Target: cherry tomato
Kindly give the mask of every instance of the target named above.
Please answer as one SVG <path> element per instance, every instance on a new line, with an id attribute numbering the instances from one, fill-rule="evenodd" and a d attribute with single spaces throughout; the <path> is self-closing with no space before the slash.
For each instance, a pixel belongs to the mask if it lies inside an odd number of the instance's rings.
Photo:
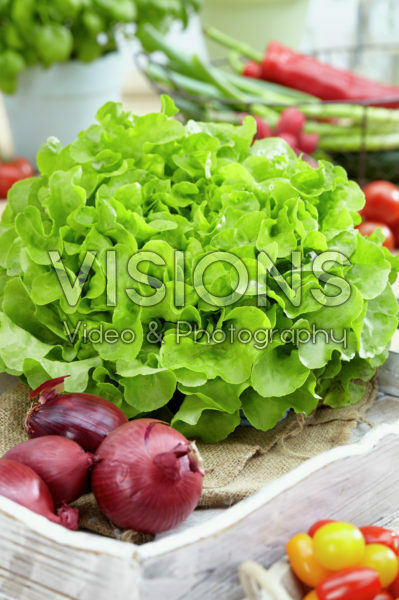
<path id="1" fill-rule="evenodd" d="M 385 240 L 382 244 L 390 250 L 392 250 L 395 248 L 395 238 L 393 233 L 389 226 L 379 222 L 373 221 L 365 221 L 357 227 L 363 236 L 369 236 L 373 233 L 376 228 L 381 228 Z"/>
<path id="2" fill-rule="evenodd" d="M 373 598 L 373 600 L 394 600 L 394 598 L 388 592 L 384 591 L 382 591 Z"/>
<path id="3" fill-rule="evenodd" d="M 26 159 L 22 157 L 17 157 L 12 160 L 12 163 L 18 167 L 20 171 L 24 178 L 26 178 L 33 177 L 35 173 L 33 167 L 30 162 Z"/>
<path id="4" fill-rule="evenodd" d="M 355 568 L 353 569 L 348 569 L 335 573 L 319 585 L 316 589 L 318 600 L 374 600 L 375 596 L 381 591 L 381 584 L 378 575 L 374 570 L 366 568 Z"/>
<path id="5" fill-rule="evenodd" d="M 332 520 L 324 519 L 326 520 L 320 520 L 316 522 L 310 527 L 308 531 L 308 535 L 311 537 L 314 537 L 314 535 L 318 529 L 319 529 L 325 525 L 330 523 L 334 523 L 336 521 Z"/>
<path id="6" fill-rule="evenodd" d="M 34 175 L 33 167 L 23 158 L 18 157 L 9 162 L 0 162 L 0 198 L 4 200 L 7 196 L 9 190 L 13 184 L 20 180 Z"/>
<path id="7" fill-rule="evenodd" d="M 315 558 L 313 548 L 313 539 L 308 535 L 303 533 L 297 535 L 290 540 L 286 546 L 286 550 L 292 570 L 301 581 L 310 587 L 315 587 L 329 576 L 330 572 L 319 564 Z"/>
<path id="8" fill-rule="evenodd" d="M 327 569 L 335 571 L 357 566 L 363 558 L 365 550 L 365 542 L 361 531 L 353 525 L 341 522 L 326 524 L 316 532 L 313 539 L 314 545 L 314 554 L 317 560 Z"/>
<path id="9" fill-rule="evenodd" d="M 315 590 L 309 592 L 304 599 L 305 600 L 319 600 Z"/>
<path id="10" fill-rule="evenodd" d="M 393 233 L 395 240 L 395 244 L 398 249 L 399 245 L 399 221 L 397 221 L 391 225 L 390 226 L 391 229 Z"/>
<path id="11" fill-rule="evenodd" d="M 393 583 L 398 574 L 398 560 L 394 551 L 386 546 L 381 544 L 370 544 L 366 546 L 364 555 L 360 565 L 375 570 L 379 575 L 382 587 L 387 587 Z"/>
<path id="12" fill-rule="evenodd" d="M 393 184 L 387 181 L 376 181 L 367 185 L 363 190 L 366 197 L 366 204 L 362 212 L 362 213 L 367 219 L 381 221 L 389 225 L 399 219 L 399 188 Z"/>
<path id="13" fill-rule="evenodd" d="M 394 582 L 389 586 L 389 592 L 391 593 L 394 598 L 399 598 L 399 575 L 398 575 Z"/>
<path id="14" fill-rule="evenodd" d="M 373 526 L 368 526 L 366 527 L 361 527 L 360 529 L 365 539 L 366 544 L 382 544 L 390 548 L 397 554 L 399 554 L 399 535 L 392 531 L 381 527 Z"/>

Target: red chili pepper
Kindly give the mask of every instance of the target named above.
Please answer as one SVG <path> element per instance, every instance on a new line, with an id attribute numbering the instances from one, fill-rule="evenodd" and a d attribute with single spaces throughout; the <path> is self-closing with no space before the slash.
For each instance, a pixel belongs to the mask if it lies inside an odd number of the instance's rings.
<path id="1" fill-rule="evenodd" d="M 315 589 L 319 600 L 374 600 L 375 596 L 381 591 L 381 584 L 377 572 L 368 568 L 353 568 L 340 571 L 330 576 Z"/>
<path id="2" fill-rule="evenodd" d="M 393 550 L 397 554 L 399 554 L 399 536 L 392 531 L 381 527 L 373 526 L 369 526 L 365 527 L 361 527 L 360 529 L 365 539 L 366 544 L 381 544 L 387 546 Z"/>
<path id="3" fill-rule="evenodd" d="M 262 73 L 263 79 L 311 94 L 323 100 L 379 100 L 399 98 L 399 87 L 385 85 L 374 82 L 349 71 L 337 68 L 321 62 L 313 57 L 296 52 L 275 41 L 271 41 L 267 48 L 262 65 Z M 391 108 L 399 107 L 399 102 L 386 104 Z"/>
<path id="4" fill-rule="evenodd" d="M 250 60 L 245 63 L 242 74 L 247 77 L 258 79 L 262 79 L 262 64 L 254 60 Z"/>

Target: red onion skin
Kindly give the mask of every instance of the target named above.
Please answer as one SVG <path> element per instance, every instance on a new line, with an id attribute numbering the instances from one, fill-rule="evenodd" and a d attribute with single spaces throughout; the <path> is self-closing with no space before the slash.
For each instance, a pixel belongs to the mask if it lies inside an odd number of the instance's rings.
<path id="1" fill-rule="evenodd" d="M 46 381 L 37 388 L 30 393 L 30 398 L 35 398 L 38 396 L 48 399 L 55 396 L 64 391 L 65 379 L 69 377 L 69 375 L 63 376 Z"/>
<path id="2" fill-rule="evenodd" d="M 57 516 L 54 512 L 54 503 L 50 492 L 44 481 L 29 467 L 16 461 L 3 458 L 0 459 L 0 496 L 3 496 L 45 517 L 53 522 L 64 526 L 75 531 L 78 527 L 78 510 L 64 505 L 58 511 Z"/>
<path id="3" fill-rule="evenodd" d="M 204 473 L 201 467 L 200 458 L 193 444 L 189 442 L 178 432 L 165 423 L 151 419 L 140 419 L 124 425 L 111 433 L 103 442 L 95 454 L 100 460 L 94 467 L 92 477 L 92 489 L 101 510 L 109 519 L 119 527 L 147 533 L 157 533 L 171 529 L 186 519 L 197 506 L 201 494 Z"/>
<path id="4" fill-rule="evenodd" d="M 26 441 L 17 445 L 5 454 L 3 458 L 14 460 L 26 465 L 38 474 L 48 486 L 54 501 L 55 506 L 59 507 L 64 503 L 70 503 L 77 499 L 88 490 L 89 471 L 94 461 L 94 455 L 86 452 L 73 440 L 57 436 L 45 436 Z"/>
<path id="5" fill-rule="evenodd" d="M 62 384 L 59 378 L 45 383 L 32 393 L 30 397 L 34 397 L 38 390 L 42 390 L 40 394 L 39 403 L 31 409 L 26 419 L 25 428 L 29 439 L 49 435 L 56 435 L 65 437 L 75 441 L 87 451 L 94 452 L 109 433 L 121 425 L 128 422 L 127 418 L 119 408 L 107 400 L 91 394 L 77 393 L 60 394 L 58 390 Z M 51 382 L 57 382 L 55 386 L 51 389 Z"/>

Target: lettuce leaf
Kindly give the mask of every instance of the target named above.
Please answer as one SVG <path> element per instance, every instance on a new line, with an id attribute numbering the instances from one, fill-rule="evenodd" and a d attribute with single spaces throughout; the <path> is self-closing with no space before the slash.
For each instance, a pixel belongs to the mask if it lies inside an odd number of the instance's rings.
<path id="1" fill-rule="evenodd" d="M 138 117 L 124 111 L 120 105 L 109 103 L 98 111 L 96 124 L 83 131 L 75 142 L 64 148 L 52 137 L 38 152 L 39 177 L 17 183 L 11 190 L 0 227 L 0 364 L 5 371 L 20 376 L 34 388 L 48 378 L 69 374 L 66 389 L 100 394 L 123 408 L 130 419 L 140 415 L 170 414 L 173 425 L 188 436 L 215 442 L 228 436 L 245 417 L 256 429 L 270 430 L 290 410 L 309 415 L 321 402 L 334 408 L 358 402 L 364 389 L 359 380 L 368 381 L 386 358 L 390 340 L 398 324 L 398 306 L 391 287 L 397 276 L 399 260 L 390 256 L 378 237 L 364 239 L 355 228 L 364 199 L 360 188 L 348 179 L 343 169 L 321 160 L 316 170 L 296 156 L 280 138 L 252 142 L 256 124 L 248 117 L 241 126 L 193 122 L 184 125 L 175 119 L 176 109 L 171 99 L 163 97 L 161 113 Z"/>

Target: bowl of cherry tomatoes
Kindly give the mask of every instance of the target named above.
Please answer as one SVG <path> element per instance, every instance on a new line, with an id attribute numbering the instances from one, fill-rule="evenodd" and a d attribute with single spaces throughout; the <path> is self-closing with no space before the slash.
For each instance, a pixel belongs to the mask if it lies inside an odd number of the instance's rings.
<path id="1" fill-rule="evenodd" d="M 399 536 L 395 531 L 377 526 L 357 527 L 351 523 L 328 520 L 317 521 L 307 532 L 300 532 L 289 540 L 286 546 L 286 557 L 267 571 L 254 563 L 244 563 L 239 571 L 248 600 L 399 600 Z"/>

